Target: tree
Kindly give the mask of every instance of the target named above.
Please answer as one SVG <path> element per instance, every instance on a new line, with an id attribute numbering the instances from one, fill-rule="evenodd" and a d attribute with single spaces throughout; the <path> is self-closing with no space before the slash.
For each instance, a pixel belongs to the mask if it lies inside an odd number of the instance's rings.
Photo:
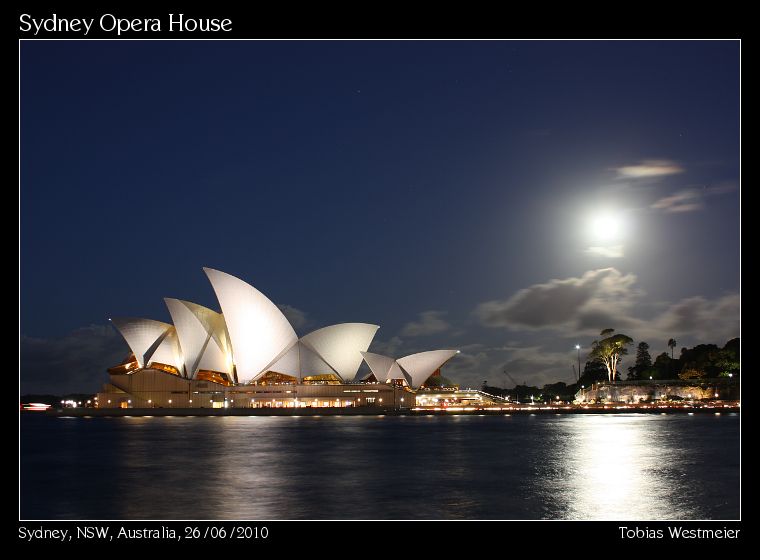
<path id="1" fill-rule="evenodd" d="M 511 393 L 516 402 L 526 402 L 526 399 L 530 399 L 531 396 L 538 397 L 542 391 L 537 387 L 533 386 L 529 386 L 522 384 L 524 385 L 516 385 L 514 389 L 507 392 Z"/>
<path id="2" fill-rule="evenodd" d="M 574 384 L 570 386 L 574 390 L 570 390 L 566 383 L 562 382 L 558 382 L 554 383 L 543 385 L 542 391 L 544 395 L 548 395 L 547 400 L 556 400 L 556 397 L 560 397 L 561 400 L 570 400 L 575 392 L 577 391 Z"/>
<path id="3" fill-rule="evenodd" d="M 653 377 L 655 379 L 669 379 L 671 374 L 673 359 L 665 352 L 663 352 L 656 357 L 653 367 L 654 372 Z"/>
<path id="4" fill-rule="evenodd" d="M 606 368 L 602 362 L 596 359 L 593 359 L 586 361 L 583 372 L 579 380 L 579 385 L 589 386 L 597 382 L 606 380 L 607 375 Z"/>
<path id="5" fill-rule="evenodd" d="M 626 346 L 633 342 L 632 338 L 621 333 L 613 334 L 615 329 L 603 329 L 599 335 L 607 337 L 593 342 L 590 356 L 601 361 L 606 366 L 609 381 L 613 383 L 617 373 L 617 366 L 622 356 L 628 353 Z"/>
<path id="6" fill-rule="evenodd" d="M 674 350 L 677 344 L 676 340 L 672 338 L 670 338 L 667 343 L 668 346 L 671 350 L 671 363 L 674 359 Z M 672 371 L 668 371 L 668 377 L 672 377 Z"/>
<path id="7" fill-rule="evenodd" d="M 740 347 L 740 343 L 739 338 L 735 338 L 728 341 L 724 347 L 719 351 L 717 360 L 715 362 L 719 377 L 727 377 L 731 375 L 738 377 L 740 370 L 740 355 L 739 351 Z"/>
<path id="8" fill-rule="evenodd" d="M 720 372 L 716 364 L 720 356 L 721 350 L 716 344 L 699 344 L 690 349 L 683 347 L 680 358 L 682 370 L 695 370 L 700 371 L 708 377 L 717 377 Z"/>
<path id="9" fill-rule="evenodd" d="M 677 345 L 677 341 L 675 339 L 671 338 L 667 341 L 667 345 L 671 350 L 671 360 L 675 359 L 674 358 L 674 349 Z"/>
<path id="10" fill-rule="evenodd" d="M 424 383 L 425 387 L 452 387 L 453 385 L 452 381 L 442 376 L 431 376 Z M 483 391 L 492 393 L 494 388 L 483 385 Z"/>
<path id="11" fill-rule="evenodd" d="M 705 375 L 703 371 L 696 369 L 688 368 L 684 368 L 678 375 L 679 379 L 683 380 L 698 379 L 704 378 Z"/>
<path id="12" fill-rule="evenodd" d="M 738 361 L 739 357 L 740 349 L 740 338 L 735 338 L 728 341 L 723 348 L 723 350 L 729 353 L 734 358 Z"/>
<path id="13" fill-rule="evenodd" d="M 652 360 L 649 351 L 649 344 L 643 341 L 638 344 L 637 349 L 635 364 L 633 368 L 633 379 L 641 379 L 646 371 L 652 367 Z"/>

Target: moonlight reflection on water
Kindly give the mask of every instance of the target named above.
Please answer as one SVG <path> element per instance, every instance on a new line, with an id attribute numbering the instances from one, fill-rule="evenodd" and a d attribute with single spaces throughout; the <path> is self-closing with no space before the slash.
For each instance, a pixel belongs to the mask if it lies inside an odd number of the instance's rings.
<path id="1" fill-rule="evenodd" d="M 24 414 L 21 426 L 21 514 L 23 519 L 599 519 L 734 519 L 739 517 L 739 415 L 564 415 L 553 416 L 247 417 L 154 417 L 67 419 Z"/>

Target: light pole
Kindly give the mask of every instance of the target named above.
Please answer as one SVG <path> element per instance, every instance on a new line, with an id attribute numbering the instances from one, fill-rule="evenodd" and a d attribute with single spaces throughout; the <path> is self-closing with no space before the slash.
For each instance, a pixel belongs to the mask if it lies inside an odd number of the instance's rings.
<path id="1" fill-rule="evenodd" d="M 580 352 L 581 346 L 578 344 L 576 344 L 575 347 L 577 351 L 578 363 L 578 382 L 579 382 L 581 374 L 580 363 Z"/>

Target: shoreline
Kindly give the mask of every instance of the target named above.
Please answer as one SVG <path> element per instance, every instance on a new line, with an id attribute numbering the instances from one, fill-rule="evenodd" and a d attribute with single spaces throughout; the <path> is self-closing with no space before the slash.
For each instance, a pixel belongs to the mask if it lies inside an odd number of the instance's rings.
<path id="1" fill-rule="evenodd" d="M 624 406 L 616 407 L 573 408 L 549 407 L 471 409 L 418 409 L 410 410 L 385 409 L 377 407 L 341 409 L 335 408 L 265 409 L 243 408 L 214 409 L 208 408 L 153 408 L 109 409 L 87 408 L 57 409 L 42 412 L 34 411 L 20 411 L 24 414 L 40 414 L 50 417 L 72 417 L 81 418 L 104 417 L 144 417 L 241 416 L 371 416 L 423 416 L 486 415 L 498 416 L 519 415 L 600 414 L 716 414 L 740 413 L 740 406 L 723 405 L 719 407 L 686 407 L 682 406 L 641 408 Z"/>

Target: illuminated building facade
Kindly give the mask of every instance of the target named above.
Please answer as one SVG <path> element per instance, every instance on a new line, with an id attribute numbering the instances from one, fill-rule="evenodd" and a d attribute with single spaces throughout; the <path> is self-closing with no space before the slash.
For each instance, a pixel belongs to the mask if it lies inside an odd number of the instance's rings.
<path id="1" fill-rule="evenodd" d="M 281 310 L 257 289 L 236 277 L 214 269 L 204 268 L 219 301 L 221 313 L 194 303 L 172 298 L 164 298 L 173 324 L 142 318 L 114 318 L 110 320 L 131 349 L 131 355 L 120 364 L 109 369 L 110 381 L 97 396 L 98 408 L 281 408 L 374 406 L 404 408 L 414 406 L 414 392 L 459 351 L 438 350 L 410 355 L 397 360 L 367 352 L 379 326 L 362 323 L 344 323 L 325 327 L 299 337 Z M 357 374 L 363 360 L 367 362 L 371 372 L 357 380 Z"/>

